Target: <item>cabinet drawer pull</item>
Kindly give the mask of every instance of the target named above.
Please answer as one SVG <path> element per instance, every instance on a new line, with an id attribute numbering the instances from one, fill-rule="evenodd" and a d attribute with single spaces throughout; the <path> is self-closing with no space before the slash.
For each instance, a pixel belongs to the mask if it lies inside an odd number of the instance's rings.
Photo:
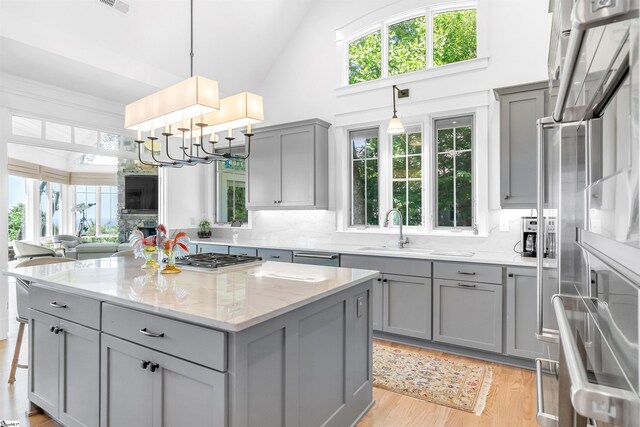
<path id="1" fill-rule="evenodd" d="M 146 327 L 139 330 L 140 333 L 146 336 L 153 337 L 164 337 L 164 333 L 156 333 L 148 332 Z"/>
<path id="2" fill-rule="evenodd" d="M 280 257 L 279 255 L 271 255 L 270 258 L 277 259 L 281 258 Z"/>
<path id="3" fill-rule="evenodd" d="M 476 275 L 476 272 L 457 271 L 458 274 L 465 275 Z"/>
<path id="4" fill-rule="evenodd" d="M 50 331 L 55 334 L 57 335 L 58 334 L 62 331 L 63 331 L 63 329 L 59 327 L 55 326 L 50 326 Z"/>
<path id="5" fill-rule="evenodd" d="M 67 308 L 67 305 L 65 304 L 60 304 L 55 301 L 54 301 L 49 304 L 49 305 L 55 308 Z"/>
<path id="6" fill-rule="evenodd" d="M 474 284 L 467 284 L 459 283 L 456 285 L 460 287 L 470 288 L 474 288 L 477 286 Z"/>
<path id="7" fill-rule="evenodd" d="M 145 370 L 147 369 L 150 362 L 148 361 L 146 361 L 142 360 L 141 363 L 141 368 Z"/>
<path id="8" fill-rule="evenodd" d="M 388 279 L 384 278 L 382 281 L 386 283 L 387 281 L 388 283 Z"/>
<path id="9" fill-rule="evenodd" d="M 151 363 L 150 362 L 149 369 L 151 372 L 155 372 L 159 367 L 159 364 L 155 363 Z"/>

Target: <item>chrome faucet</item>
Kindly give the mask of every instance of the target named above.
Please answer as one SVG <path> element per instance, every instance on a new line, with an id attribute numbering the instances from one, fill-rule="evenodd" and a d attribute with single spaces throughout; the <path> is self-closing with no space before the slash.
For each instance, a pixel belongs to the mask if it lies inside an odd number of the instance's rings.
<path id="1" fill-rule="evenodd" d="M 396 208 L 391 208 L 393 209 L 388 210 L 385 216 L 385 220 L 383 226 L 388 228 L 389 224 L 389 217 L 392 212 L 398 213 L 399 221 L 399 239 L 397 243 L 399 248 L 403 248 L 405 244 L 409 243 L 409 239 L 404 237 L 402 229 L 403 218 L 402 214 L 400 210 Z"/>

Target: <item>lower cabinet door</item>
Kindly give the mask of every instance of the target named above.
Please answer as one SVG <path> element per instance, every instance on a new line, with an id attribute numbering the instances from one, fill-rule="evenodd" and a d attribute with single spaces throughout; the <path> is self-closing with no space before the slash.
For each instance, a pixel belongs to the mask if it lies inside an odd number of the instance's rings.
<path id="1" fill-rule="evenodd" d="M 69 322 L 60 321 L 60 326 L 63 331 L 60 335 L 59 394 L 59 420 L 69 427 L 99 427 L 99 408 L 100 360 L 100 333 L 95 330 Z"/>
<path id="2" fill-rule="evenodd" d="M 433 330 L 433 340 L 435 341 L 495 352 L 502 352 L 502 285 L 439 279 L 434 279 Z"/>
<path id="3" fill-rule="evenodd" d="M 103 333 L 101 347 L 101 427 L 119 427 L 123 426 L 152 427 L 182 426 L 225 427 L 227 420 L 227 374 L 223 373 L 119 339 Z"/>
<path id="4" fill-rule="evenodd" d="M 425 339 L 431 339 L 431 278 L 384 274 L 382 279 L 383 287 L 383 331 L 391 333 Z"/>
<path id="5" fill-rule="evenodd" d="M 210 369 L 164 354 L 155 352 L 152 360 L 159 365 L 159 369 L 154 373 L 154 427 L 178 426 L 225 427 L 227 420 L 226 404 L 227 374 Z"/>
<path id="6" fill-rule="evenodd" d="M 153 384 L 154 374 L 142 366 L 142 361 L 151 361 L 154 352 L 141 346 L 118 339 L 103 333 L 101 337 L 101 427 L 120 427 L 124 426 L 153 427 Z"/>
<path id="7" fill-rule="evenodd" d="M 29 367 L 28 371 L 29 381 L 29 389 L 28 396 L 30 400 L 52 416 L 58 418 L 59 378 L 59 333 L 55 334 L 51 329 L 58 326 L 59 318 L 34 310 L 30 310 L 29 341 L 31 347 L 29 351 Z"/>
<path id="8" fill-rule="evenodd" d="M 543 356 L 543 342 L 536 339 L 535 334 L 537 316 L 536 309 L 537 286 L 535 269 L 517 269 L 509 268 L 507 272 L 507 290 L 506 294 L 507 322 L 507 354 L 532 359 Z"/>

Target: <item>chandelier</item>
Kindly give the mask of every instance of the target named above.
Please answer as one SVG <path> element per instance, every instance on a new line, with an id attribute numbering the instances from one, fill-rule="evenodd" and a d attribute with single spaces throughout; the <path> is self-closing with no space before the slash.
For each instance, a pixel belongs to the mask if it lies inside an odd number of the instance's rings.
<path id="1" fill-rule="evenodd" d="M 177 168 L 233 159 L 245 159 L 249 157 L 252 132 L 252 125 L 264 121 L 262 96 L 247 92 L 242 92 L 219 100 L 218 85 L 216 81 L 199 76 L 193 76 L 193 0 L 190 0 L 190 42 L 190 78 L 127 105 L 125 109 L 125 128 L 137 131 L 136 144 L 140 163 L 147 166 Z M 246 139 L 244 154 L 232 154 L 233 129 L 243 128 Z M 170 153 L 170 139 L 173 136 L 181 138 L 180 152 L 173 157 Z M 215 145 L 219 142 L 218 133 L 226 131 L 227 150 L 216 149 Z M 142 153 L 145 146 L 150 153 L 151 159 L 143 160 Z M 159 136 L 155 136 L 158 129 L 163 129 Z M 146 132 L 146 140 L 142 135 Z"/>

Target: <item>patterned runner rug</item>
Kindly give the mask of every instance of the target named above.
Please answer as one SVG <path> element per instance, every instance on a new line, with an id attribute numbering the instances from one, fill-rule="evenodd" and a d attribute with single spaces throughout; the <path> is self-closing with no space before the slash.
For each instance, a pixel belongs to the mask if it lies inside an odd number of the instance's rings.
<path id="1" fill-rule="evenodd" d="M 402 348 L 397 348 L 374 341 L 373 348 L 373 386 L 434 403 L 480 415 L 484 409 L 492 380 L 492 371 L 490 366 L 480 363 L 475 363 L 446 357 L 429 355 L 417 350 L 406 350 Z"/>

